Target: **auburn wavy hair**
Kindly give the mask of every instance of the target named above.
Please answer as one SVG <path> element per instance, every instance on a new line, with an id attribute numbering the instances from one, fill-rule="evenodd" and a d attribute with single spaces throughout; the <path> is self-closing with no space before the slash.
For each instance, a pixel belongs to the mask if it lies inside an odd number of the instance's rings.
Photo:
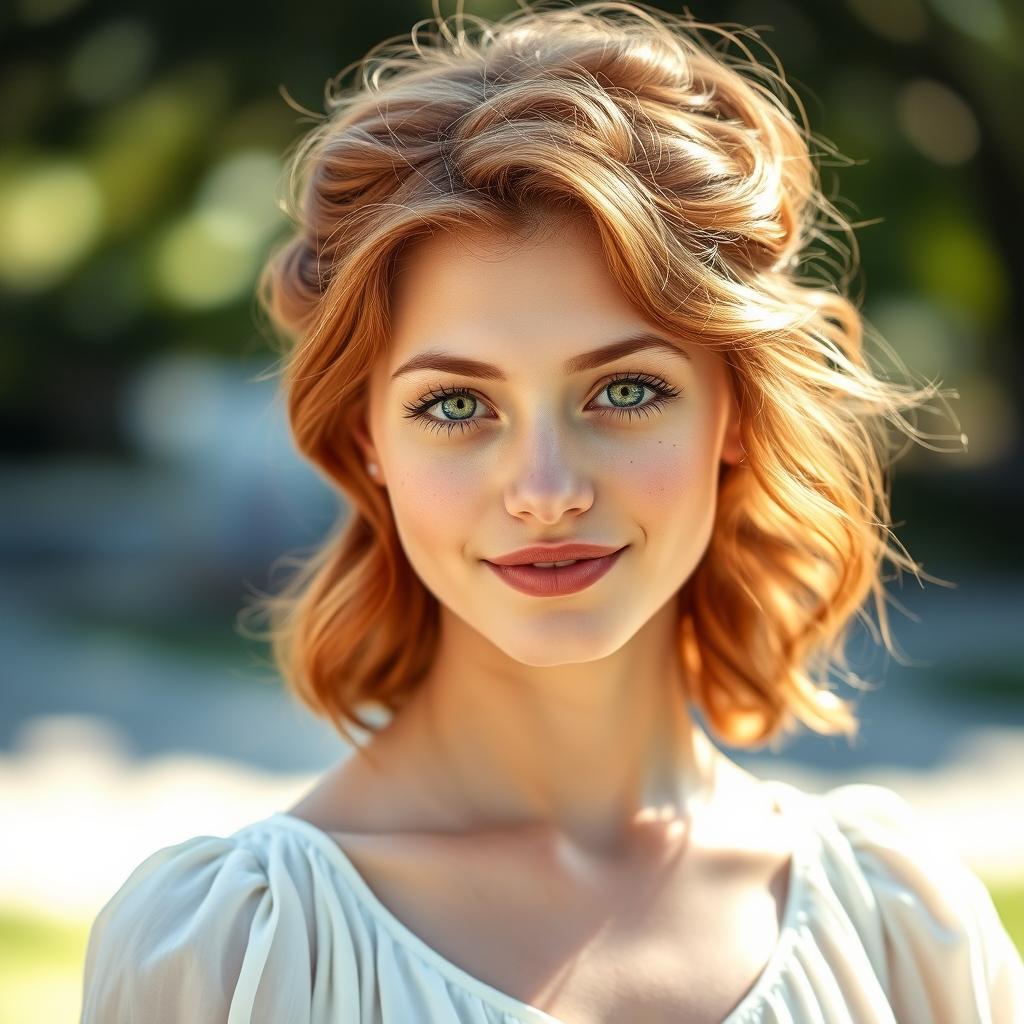
<path id="1" fill-rule="evenodd" d="M 824 157 L 846 159 L 809 129 L 804 109 L 775 56 L 752 28 L 701 22 L 636 3 L 590 2 L 569 6 L 541 1 L 494 21 L 464 14 L 420 20 L 408 35 L 385 40 L 326 84 L 324 112 L 290 152 L 284 205 L 295 227 L 269 258 L 260 277 L 257 304 L 282 355 L 277 368 L 296 445 L 348 502 L 326 539 L 309 554 L 288 560 L 295 570 L 278 594 L 258 592 L 241 619 L 266 615 L 273 660 L 293 694 L 358 747 L 347 726 L 374 731 L 366 711 L 397 712 L 429 670 L 438 638 L 439 608 L 404 556 L 384 490 L 371 480 L 350 430 L 366 409 L 369 373 L 385 349 L 389 327 L 389 283 L 403 247 L 426 234 L 479 227 L 516 231 L 551 210 L 590 219 L 619 286 L 655 326 L 720 353 L 728 363 L 741 416 L 745 462 L 722 468 L 713 534 L 702 560 L 679 592 L 678 648 L 690 701 L 724 743 L 748 748 L 796 731 L 798 721 L 817 733 L 857 735 L 855 707 L 831 689 L 831 669 L 857 689 L 871 687 L 849 670 L 844 645 L 856 617 L 896 655 L 886 616 L 883 562 L 920 572 L 889 526 L 889 473 L 902 441 L 929 443 L 904 414 L 955 391 L 913 385 L 896 353 L 869 327 L 848 290 L 860 262 L 853 227 L 824 195 L 818 171 Z M 869 361 L 864 341 L 873 338 L 897 373 Z M 880 630 L 861 608 L 869 594 L 875 599 Z M 747 43 L 762 45 L 776 69 L 758 60 Z M 352 69 L 361 70 L 358 85 L 340 85 Z"/>

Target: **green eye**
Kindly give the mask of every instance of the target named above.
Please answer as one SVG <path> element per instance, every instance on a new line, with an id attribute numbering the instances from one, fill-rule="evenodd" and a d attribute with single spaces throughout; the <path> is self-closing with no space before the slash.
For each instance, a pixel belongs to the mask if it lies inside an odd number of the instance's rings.
<path id="1" fill-rule="evenodd" d="M 610 414 L 631 419 L 635 413 L 647 417 L 657 411 L 680 394 L 679 390 L 658 377 L 642 373 L 623 373 L 608 381 L 597 397 L 607 394 L 612 402 L 612 406 L 596 406 L 592 409 L 600 415 Z M 406 404 L 406 418 L 416 419 L 433 432 L 446 426 L 449 437 L 457 426 L 463 433 L 470 424 L 475 428 L 480 425 L 481 420 L 494 417 L 473 417 L 479 403 L 486 406 L 485 401 L 469 389 L 437 387 L 417 404 Z M 653 391 L 654 397 L 650 401 L 640 404 L 645 391 Z M 439 418 L 428 412 L 437 405 L 445 418 Z"/>

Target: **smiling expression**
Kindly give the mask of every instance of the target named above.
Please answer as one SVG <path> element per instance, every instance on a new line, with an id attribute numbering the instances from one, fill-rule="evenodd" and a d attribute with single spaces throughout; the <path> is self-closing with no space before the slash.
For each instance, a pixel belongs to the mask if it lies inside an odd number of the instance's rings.
<path id="1" fill-rule="evenodd" d="M 697 566 L 712 533 L 720 465 L 740 458 L 738 418 L 726 364 L 711 350 L 674 339 L 652 326 L 622 292 L 603 257 L 596 232 L 583 223 L 568 221 L 539 238 L 515 239 L 502 235 L 433 235 L 408 247 L 392 285 L 391 346 L 372 371 L 364 454 L 378 464 L 404 550 L 416 574 L 442 605 L 514 658 L 535 665 L 592 660 L 618 648 L 679 590 Z M 527 545 L 566 540 L 628 547 L 597 582 L 570 595 L 537 599 L 509 588 L 483 560 Z"/>

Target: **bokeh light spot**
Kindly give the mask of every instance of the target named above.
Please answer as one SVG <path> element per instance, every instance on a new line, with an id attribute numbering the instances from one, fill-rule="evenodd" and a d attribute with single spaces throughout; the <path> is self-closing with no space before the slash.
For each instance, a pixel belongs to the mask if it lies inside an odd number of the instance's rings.
<path id="1" fill-rule="evenodd" d="M 847 0 L 848 7 L 863 23 L 878 35 L 894 42 L 913 43 L 923 39 L 928 29 L 928 14 L 920 0 Z"/>
<path id="2" fill-rule="evenodd" d="M 905 85 L 897 97 L 897 115 L 905 135 L 916 149 L 934 162 L 945 165 L 963 164 L 976 153 L 980 142 L 980 130 L 974 113 L 964 100 L 942 83 L 926 79 L 918 79 Z"/>
<path id="3" fill-rule="evenodd" d="M 954 468 L 974 468 L 999 462 L 1013 453 L 1021 426 L 1018 414 L 1004 384 L 993 376 L 984 374 L 958 376 L 953 382 L 960 395 L 956 408 L 967 438 L 966 452 L 949 461 L 948 465 Z"/>
<path id="4" fill-rule="evenodd" d="M 44 289 L 55 283 L 86 254 L 98 238 L 103 227 L 104 211 L 101 193 L 94 179 L 82 164 L 69 158 L 34 162 L 0 179 L 0 281 L 13 289 L 31 291 Z"/>
<path id="5" fill-rule="evenodd" d="M 155 47 L 152 33 L 143 23 L 131 18 L 125 18 L 107 23 L 86 37 L 73 53 L 67 68 L 67 83 L 75 98 L 90 104 L 100 104 L 119 98 L 141 82 L 150 66 Z"/>
<path id="6" fill-rule="evenodd" d="M 174 75 L 111 107 L 103 109 L 96 122 L 88 158 L 108 202 L 109 230 L 116 238 L 130 235 L 181 189 L 183 180 L 203 146 L 205 138 L 217 123 L 225 108 L 228 85 L 224 69 L 208 62 L 177 70 Z"/>
<path id="7" fill-rule="evenodd" d="M 993 43 L 1005 38 L 1010 42 L 1015 36 L 1008 25 L 1005 14 L 999 0 L 931 0 L 931 6 L 953 26 L 981 41 Z"/>
<path id="8" fill-rule="evenodd" d="M 905 238 L 910 273 L 915 284 L 942 307 L 966 309 L 981 326 L 987 327 L 999 321 L 1007 312 L 1010 288 L 1007 273 L 990 241 L 979 226 L 955 211 L 951 204 L 940 199 L 921 208 L 908 226 Z"/>
<path id="9" fill-rule="evenodd" d="M 82 0 L 17 0 L 17 12 L 22 22 L 28 25 L 42 25 L 55 21 L 68 14 L 81 5 Z"/>
<path id="10" fill-rule="evenodd" d="M 187 309 L 202 309 L 220 306 L 240 296 L 250 283 L 255 271 L 255 243 L 257 239 L 253 226 L 237 211 L 214 208 L 201 208 L 187 214 L 169 229 L 158 245 L 155 269 L 159 291 L 172 303 Z"/>
<path id="11" fill-rule="evenodd" d="M 968 318 L 961 316 L 960 321 L 949 310 L 919 296 L 897 294 L 874 299 L 869 306 L 869 318 L 914 373 L 929 378 L 943 377 L 952 369 L 973 367 L 979 347 L 967 329 Z"/>
<path id="12" fill-rule="evenodd" d="M 281 170 L 279 160 L 274 154 L 259 150 L 248 150 L 234 154 L 213 168 L 200 188 L 198 206 L 234 212 L 244 217 L 256 233 L 263 236 L 274 231 L 284 222 L 275 200 L 275 194 Z"/>

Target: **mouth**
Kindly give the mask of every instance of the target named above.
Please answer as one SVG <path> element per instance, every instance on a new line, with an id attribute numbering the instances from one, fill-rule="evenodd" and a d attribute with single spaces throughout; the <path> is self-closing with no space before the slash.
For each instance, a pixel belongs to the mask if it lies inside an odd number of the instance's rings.
<path id="1" fill-rule="evenodd" d="M 572 560 L 570 564 L 540 565 L 530 564 L 500 565 L 484 560 L 487 565 L 501 580 L 514 589 L 529 596 L 546 597 L 564 596 L 582 591 L 594 584 L 608 573 L 626 549 L 625 547 L 604 556 Z"/>

